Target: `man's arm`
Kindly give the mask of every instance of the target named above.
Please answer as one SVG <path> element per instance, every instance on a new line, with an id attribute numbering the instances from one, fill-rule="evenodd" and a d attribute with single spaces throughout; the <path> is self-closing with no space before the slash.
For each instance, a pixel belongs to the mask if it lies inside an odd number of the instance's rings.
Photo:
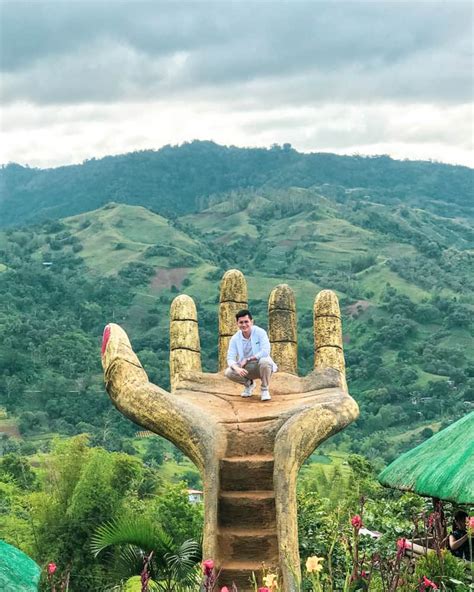
<path id="1" fill-rule="evenodd" d="M 234 372 L 243 377 L 245 377 L 248 375 L 248 371 L 243 367 L 248 360 L 243 360 L 240 362 L 237 361 L 239 356 L 236 340 L 237 340 L 237 336 L 233 336 L 230 341 L 228 350 L 227 359 L 227 364 Z"/>
<path id="2" fill-rule="evenodd" d="M 235 336 L 233 336 L 230 341 L 229 344 L 227 356 L 227 363 L 229 367 L 235 369 L 235 367 L 239 367 L 237 363 L 238 356 L 238 352 L 236 343 Z"/>
<path id="3" fill-rule="evenodd" d="M 267 334 L 265 330 L 261 328 L 258 328 L 258 337 L 260 349 L 253 356 L 254 359 L 259 360 L 263 357 L 269 357 L 271 348 L 269 339 Z"/>

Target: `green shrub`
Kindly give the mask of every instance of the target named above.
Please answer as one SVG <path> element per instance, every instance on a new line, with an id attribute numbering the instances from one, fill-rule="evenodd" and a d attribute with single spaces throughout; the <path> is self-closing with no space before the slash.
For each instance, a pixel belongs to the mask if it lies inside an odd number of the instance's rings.
<path id="1" fill-rule="evenodd" d="M 460 592 L 467 591 L 468 587 L 463 583 L 466 581 L 465 566 L 464 562 L 454 556 L 448 550 L 442 550 L 439 556 L 436 552 L 431 552 L 417 560 L 415 568 L 415 574 L 420 581 L 425 576 L 440 587 L 443 585 L 445 589 Z"/>

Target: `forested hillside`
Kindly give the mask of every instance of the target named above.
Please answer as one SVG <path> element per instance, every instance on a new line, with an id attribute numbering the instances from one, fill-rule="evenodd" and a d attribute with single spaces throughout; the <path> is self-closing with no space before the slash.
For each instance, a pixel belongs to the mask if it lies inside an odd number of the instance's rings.
<path id="1" fill-rule="evenodd" d="M 113 549 L 93 557 L 90 545 L 107 520 L 126 529 L 151 525 L 170 536 L 155 554 L 172 591 L 177 573 L 168 558 L 180 552 L 198 590 L 201 575 L 197 557 L 181 550 L 188 539 L 199 540 L 203 521 L 200 505 L 189 504 L 185 487 L 202 487 L 197 469 L 171 444 L 142 430 L 115 410 L 105 392 L 100 363 L 100 338 L 105 324 L 113 320 L 124 327 L 151 380 L 168 388 L 169 306 L 180 291 L 191 295 L 197 304 L 204 369 L 217 371 L 217 310 L 220 278 L 228 268 L 239 268 L 248 279 L 250 306 L 258 325 L 267 326 L 267 298 L 277 283 L 288 283 L 296 293 L 298 324 L 298 359 L 300 375 L 313 367 L 312 305 L 318 291 L 327 288 L 337 291 L 341 306 L 349 389 L 361 408 L 360 420 L 321 446 L 300 471 L 298 493 L 300 556 L 333 557 L 335 589 L 342 589 L 348 562 L 347 542 L 355 531 L 347 516 L 363 513 L 364 526 L 384 533 L 376 543 L 361 536 L 361 557 L 400 563 L 395 541 L 414 532 L 409 517 L 427 510 L 421 499 L 384 490 L 374 479 L 380 467 L 474 408 L 474 248 L 471 169 L 424 162 L 398 162 L 385 157 L 369 158 L 298 154 L 288 146 L 262 150 L 245 150 L 200 142 L 88 162 L 82 165 L 43 171 L 10 165 L 1 170 L 0 237 L 0 537 L 28 553 L 44 567 L 41 591 L 68 585 L 71 591 L 122 589 L 127 578 L 144 572 L 143 554 L 126 561 Z M 423 559 L 402 576 L 413 583 L 422 576 L 437 577 L 437 568 L 423 564 Z M 448 574 L 459 581 L 464 577 L 462 565 L 452 564 Z"/>
<path id="2" fill-rule="evenodd" d="M 4 224 L 38 214 L 47 216 L 88 208 L 82 197 L 89 195 L 91 207 L 109 195 L 106 183 L 94 196 L 80 178 L 91 167 L 108 166 L 123 194 L 114 196 L 134 204 L 142 199 L 155 208 L 161 203 L 151 188 L 137 194 L 130 188 L 150 173 L 153 159 L 174 155 L 180 164 L 168 178 L 159 168 L 155 186 L 177 206 L 172 216 L 161 215 L 139 206 L 113 203 L 72 217 L 4 230 L 0 235 L 0 295 L 4 305 L 0 317 L 0 401 L 8 415 L 0 427 L 8 435 L 21 434 L 29 439 L 28 446 L 45 446 L 52 434 L 90 433 L 93 441 L 113 450 L 134 450 L 133 438 L 138 428 L 119 416 L 103 393 L 98 346 L 103 325 L 112 320 L 125 327 L 152 380 L 168 386 L 168 306 L 178 291 L 192 295 L 197 301 L 205 369 L 216 370 L 218 280 L 228 268 L 238 267 L 248 278 L 250 303 L 258 324 L 266 326 L 266 301 L 273 286 L 285 281 L 297 292 L 300 373 L 307 373 L 312 367 L 312 302 L 319 289 L 332 288 L 339 293 L 343 317 L 350 391 L 361 405 L 361 419 L 328 445 L 366 455 L 380 465 L 469 410 L 474 403 L 474 351 L 471 331 L 474 307 L 473 233 L 468 185 L 472 170 L 429 163 L 401 163 L 386 158 L 366 159 L 320 155 L 299 155 L 288 148 L 247 152 L 198 142 L 179 149 L 129 155 L 50 171 L 33 171 L 16 167 L 3 169 L 4 180 L 15 171 L 18 177 L 5 203 L 25 199 Z M 203 161 L 190 159 L 196 149 L 201 155 L 221 153 L 234 159 L 234 166 L 227 165 L 228 176 L 213 175 L 205 182 Z M 199 171 L 203 186 L 185 191 L 180 174 Z M 18 189 L 21 176 L 32 202 Z M 166 193 L 179 177 L 175 190 L 180 199 Z M 44 198 L 42 183 L 50 189 L 50 202 Z M 256 183 L 258 169 L 262 187 L 242 188 Z M 143 175 L 131 174 L 134 165 L 142 167 Z M 328 166 L 310 167 L 321 158 Z M 325 180 L 321 184 L 309 183 L 318 176 Z M 129 184 L 122 184 L 120 174 L 129 177 Z M 339 162 L 341 178 L 335 183 Z M 233 184 L 241 188 L 222 191 Z"/>
<path id="3" fill-rule="evenodd" d="M 385 156 L 372 157 L 344 156 L 323 153 L 303 154 L 293 150 L 289 144 L 268 149 L 225 147 L 209 142 L 196 141 L 178 146 L 166 146 L 156 151 L 146 151 L 85 161 L 82 165 L 66 166 L 53 169 L 41 170 L 10 164 L 0 169 L 0 227 L 60 218 L 96 209 L 111 201 L 144 206 L 164 215 L 177 215 L 202 209 L 209 196 L 237 189 L 259 188 L 284 189 L 291 187 L 309 188 L 315 185 L 330 184 L 338 190 L 352 188 L 366 189 L 382 203 L 396 204 L 425 209 L 433 213 L 449 217 L 472 216 L 473 171 L 466 167 L 419 161 L 397 161 Z"/>

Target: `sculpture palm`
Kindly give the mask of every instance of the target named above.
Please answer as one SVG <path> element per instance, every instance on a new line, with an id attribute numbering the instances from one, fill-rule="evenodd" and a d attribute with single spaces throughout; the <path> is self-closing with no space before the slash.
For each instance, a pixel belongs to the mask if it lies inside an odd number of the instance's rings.
<path id="1" fill-rule="evenodd" d="M 285 283 L 273 289 L 269 302 L 269 335 L 272 346 L 272 355 L 279 367 L 271 382 L 272 402 L 262 402 L 256 397 L 250 400 L 240 398 L 241 387 L 223 377 L 228 343 L 235 330 L 235 312 L 247 306 L 247 287 L 243 275 L 238 270 L 229 270 L 222 279 L 219 312 L 219 373 L 202 373 L 197 317 L 194 303 L 189 296 L 180 295 L 171 304 L 170 339 L 170 393 L 151 383 L 132 349 L 127 335 L 118 325 L 110 324 L 105 328 L 102 355 L 107 391 L 117 408 L 136 423 L 172 441 L 197 465 L 203 478 L 205 513 L 203 557 L 214 559 L 221 570 L 220 583 L 230 586 L 233 580 L 240 591 L 251 590 L 250 579 L 252 572 L 260 572 L 263 562 L 267 568 L 279 569 L 282 576 L 282 591 L 296 591 L 299 569 L 296 496 L 296 478 L 302 463 L 322 441 L 343 428 L 358 416 L 358 406 L 348 394 L 345 380 L 341 322 L 337 298 L 332 291 L 321 291 L 315 299 L 314 310 L 315 360 L 313 371 L 306 377 L 297 377 L 296 309 L 293 292 Z"/>

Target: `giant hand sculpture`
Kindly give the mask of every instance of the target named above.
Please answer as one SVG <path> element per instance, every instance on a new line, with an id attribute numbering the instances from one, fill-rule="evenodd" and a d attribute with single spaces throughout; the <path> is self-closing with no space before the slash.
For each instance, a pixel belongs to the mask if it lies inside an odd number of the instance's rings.
<path id="1" fill-rule="evenodd" d="M 184 295 L 178 296 L 171 305 L 170 340 L 170 393 L 150 383 L 125 333 L 118 325 L 110 324 L 105 328 L 102 352 L 106 388 L 116 407 L 136 423 L 172 441 L 197 465 L 203 478 L 205 514 L 203 557 L 214 559 L 220 572 L 220 583 L 229 587 L 235 581 L 240 592 L 252 589 L 250 582 L 252 572 L 261 573 L 262 561 L 267 568 L 279 569 L 282 577 L 281 589 L 286 592 L 296 591 L 299 568 L 296 493 L 297 474 L 303 462 L 321 442 L 346 426 L 358 416 L 358 407 L 346 390 L 340 313 L 336 294 L 326 290 L 319 293 L 314 304 L 315 361 L 313 371 L 306 377 L 297 377 L 296 307 L 293 292 L 286 284 L 275 287 L 269 298 L 269 335 L 272 346 L 272 356 L 280 368 L 271 381 L 272 402 L 261 402 L 258 398 L 244 399 L 240 397 L 241 388 L 224 377 L 228 343 L 235 330 L 235 312 L 247 306 L 247 285 L 239 270 L 230 270 L 223 276 L 219 310 L 219 373 L 202 373 L 196 308 L 192 299 Z"/>

